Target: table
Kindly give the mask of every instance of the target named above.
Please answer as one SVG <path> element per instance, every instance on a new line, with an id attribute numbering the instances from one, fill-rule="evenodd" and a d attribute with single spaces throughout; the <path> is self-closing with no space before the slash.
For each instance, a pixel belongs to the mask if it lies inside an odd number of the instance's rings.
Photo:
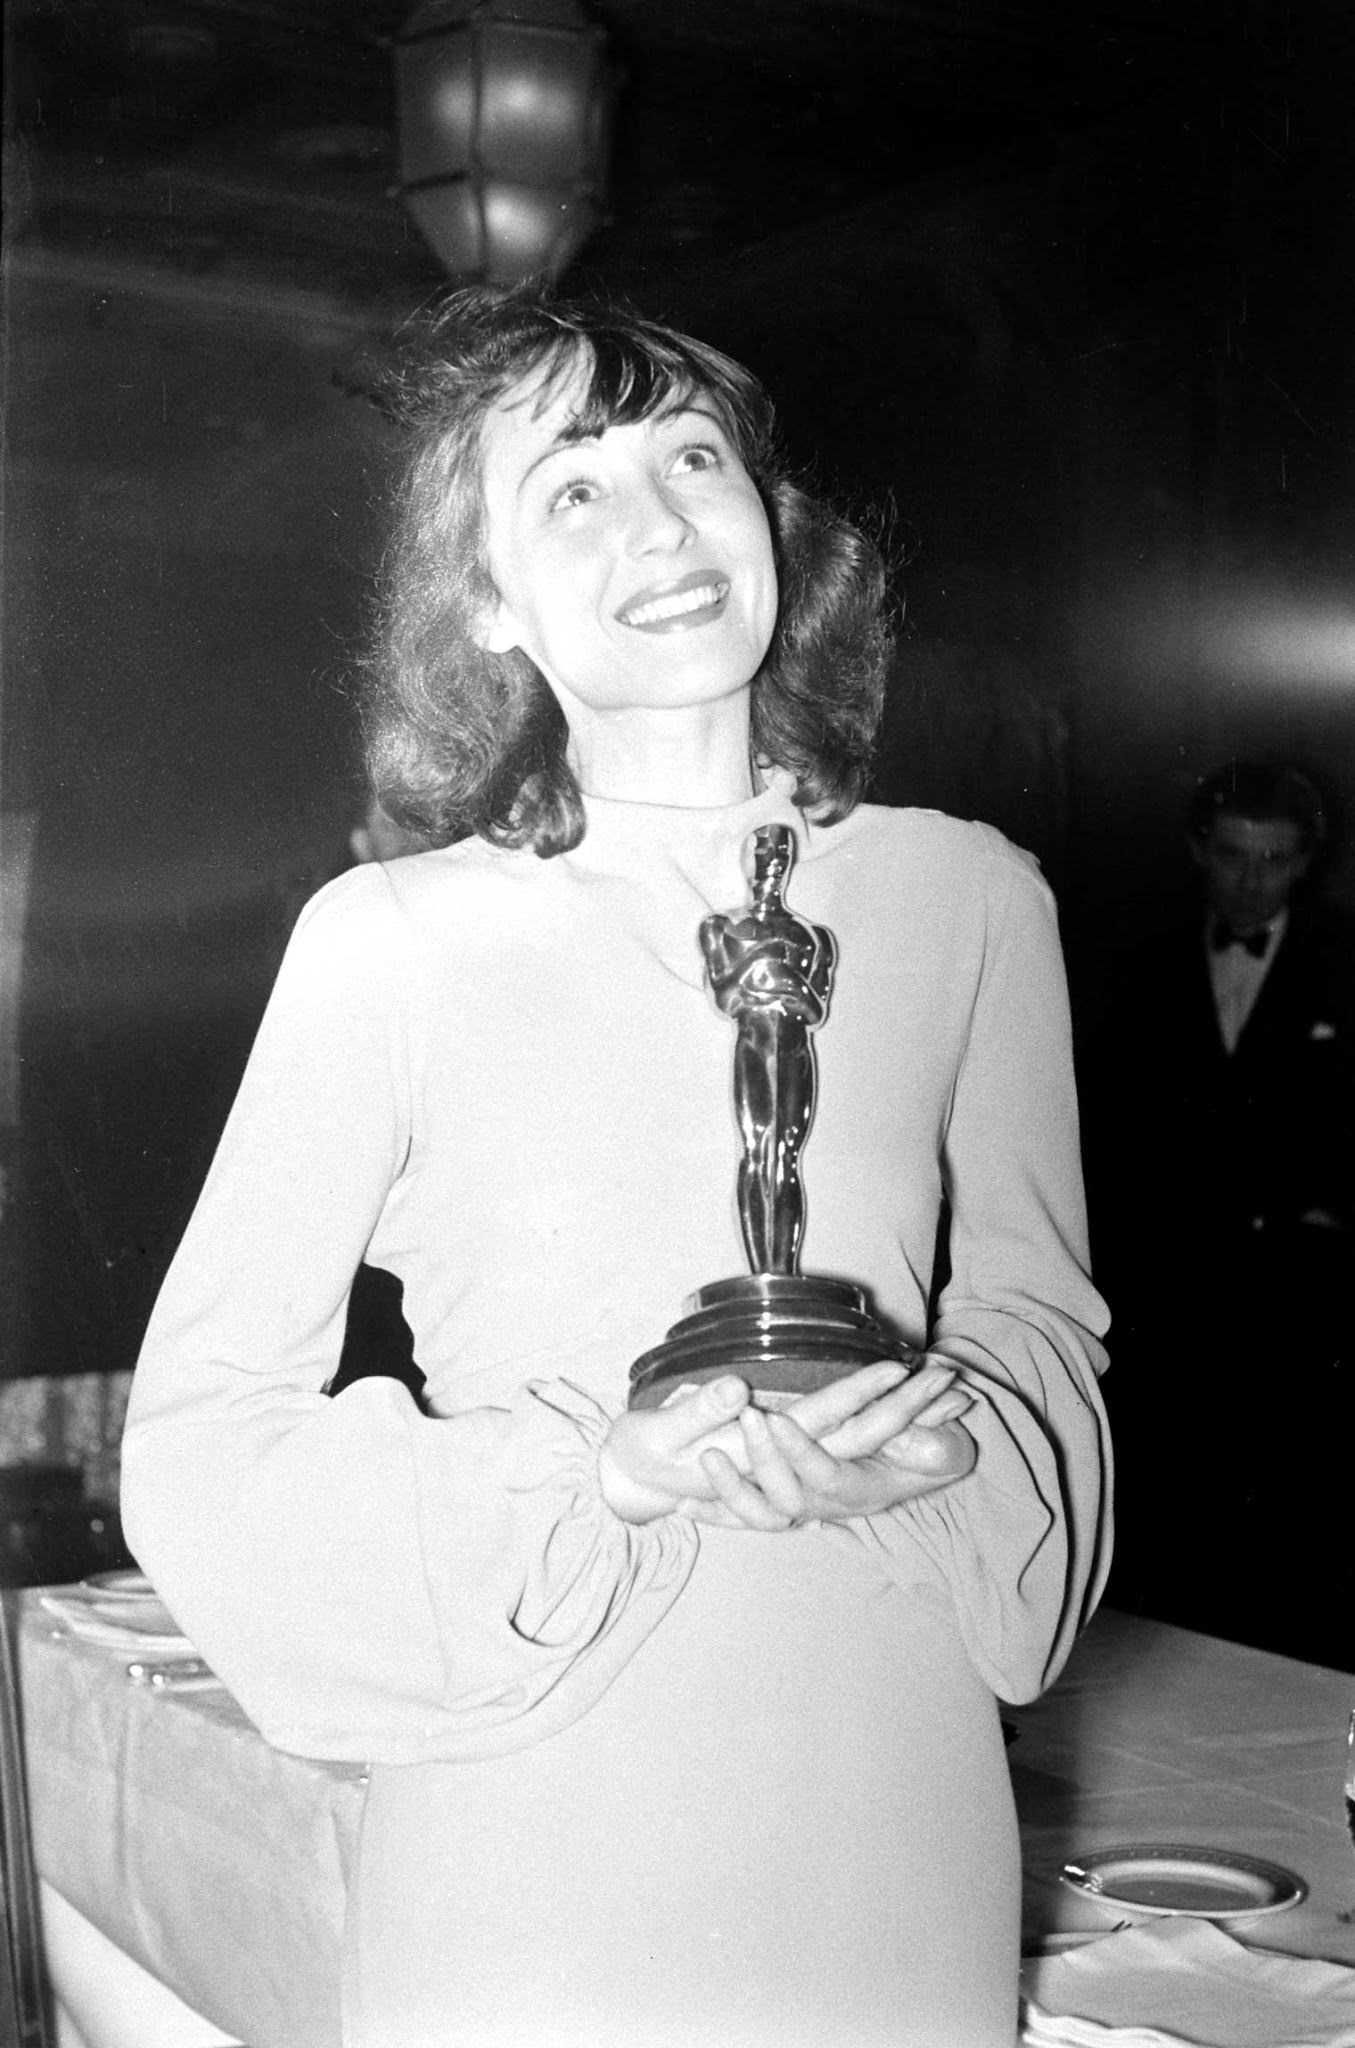
<path id="1" fill-rule="evenodd" d="M 1087 1851 L 1130 1843 L 1188 1843 L 1258 1855 L 1300 1873 L 1311 1887 L 1307 1899 L 1289 1912 L 1228 1922 L 1230 1932 L 1252 1945 L 1355 1964 L 1355 1854 L 1344 1820 L 1345 1734 L 1355 1695 L 1355 1677 L 1163 1624 L 1102 1609 L 1080 1640 L 1060 1681 L 1040 1702 L 1003 1713 L 1018 1731 L 1009 1753 L 1021 1831 L 1024 1877 L 1024 1936 L 1029 1943 L 1076 1930 L 1104 1931 L 1114 1917 L 1058 1882 L 1058 1868 Z"/>
<path id="2" fill-rule="evenodd" d="M 88 2048 L 192 2048 L 241 2040 L 255 2048 L 338 2048 L 338 1961 L 348 1873 L 353 1865 L 366 1781 L 360 1768 L 312 1762 L 270 1749 L 225 1692 L 157 1693 L 128 1681 L 123 1656 L 54 1633 L 35 1591 L 24 1596 L 19 1638 L 20 1683 L 34 1856 L 43 1892 L 46 1939 L 55 1991 Z"/>
<path id="3" fill-rule="evenodd" d="M 130 1683 L 116 1654 L 58 1636 L 32 1594 L 25 1597 L 19 1643 L 35 1857 L 47 1904 L 47 1942 L 55 1987 L 87 2048 L 201 2048 L 236 2040 L 257 2048 L 338 2048 L 338 1960 L 346 1887 L 360 1825 L 364 1774 L 354 1767 L 323 1765 L 270 1750 L 224 1692 L 156 1694 Z M 1343 1821 L 1343 1747 L 1355 1678 L 1112 1611 L 1101 1611 L 1079 1642 L 1063 1678 L 1041 1702 L 1007 1713 L 1016 1733 L 1010 1754 L 1026 1864 L 1025 1937 L 1032 1942 L 1109 1926 L 1105 1913 L 1057 1882 L 1061 1862 L 1088 1849 L 1135 1841 L 1184 1841 L 1255 1852 L 1302 1873 L 1311 1893 L 1293 1912 L 1229 1925 L 1244 1941 L 1355 1963 L 1355 1860 Z"/>

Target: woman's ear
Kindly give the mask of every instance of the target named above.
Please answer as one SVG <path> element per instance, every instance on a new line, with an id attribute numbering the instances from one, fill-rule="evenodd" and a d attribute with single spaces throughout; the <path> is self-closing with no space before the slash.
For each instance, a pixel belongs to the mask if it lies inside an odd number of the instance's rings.
<path id="1" fill-rule="evenodd" d="M 477 622 L 471 637 L 483 651 L 498 654 L 506 653 L 519 646 L 519 636 L 502 601 L 496 597 L 489 604 Z"/>

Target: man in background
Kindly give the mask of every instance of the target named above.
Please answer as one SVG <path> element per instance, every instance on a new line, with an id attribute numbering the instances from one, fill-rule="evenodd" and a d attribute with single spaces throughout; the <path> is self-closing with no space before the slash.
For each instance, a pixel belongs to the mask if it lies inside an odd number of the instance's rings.
<path id="1" fill-rule="evenodd" d="M 1355 1180 L 1355 945 L 1349 920 L 1307 894 L 1326 836 L 1324 805 L 1312 781 L 1289 763 L 1232 762 L 1199 784 L 1187 813 L 1188 849 L 1202 888 L 1192 914 L 1118 963 L 1106 1019 L 1085 1054 L 1088 1179 L 1096 1273 L 1115 1314 L 1109 1399 L 1119 1445 L 1121 1534 L 1111 1601 L 1212 1632 L 1355 1670 L 1355 1603 L 1347 1469 L 1352 1415 L 1348 1295 Z"/>

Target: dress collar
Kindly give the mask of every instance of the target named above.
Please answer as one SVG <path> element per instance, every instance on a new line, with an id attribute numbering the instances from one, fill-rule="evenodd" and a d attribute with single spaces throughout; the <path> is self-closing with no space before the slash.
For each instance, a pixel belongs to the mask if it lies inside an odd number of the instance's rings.
<path id="1" fill-rule="evenodd" d="M 780 770 L 770 772 L 765 788 L 735 803 L 706 807 L 669 806 L 588 796 L 584 798 L 586 829 L 584 838 L 568 857 L 577 866 L 600 871 L 632 866 L 637 859 L 669 859 L 698 870 L 727 854 L 729 848 L 741 849 L 748 835 L 762 824 L 783 819 L 795 824 L 802 848 L 808 825 L 793 803 L 794 779 Z"/>

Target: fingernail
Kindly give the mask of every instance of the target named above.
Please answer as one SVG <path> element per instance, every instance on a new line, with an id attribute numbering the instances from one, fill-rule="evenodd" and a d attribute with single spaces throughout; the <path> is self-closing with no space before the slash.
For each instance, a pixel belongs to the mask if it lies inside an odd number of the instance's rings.
<path id="1" fill-rule="evenodd" d="M 742 1382 L 735 1378 L 724 1378 L 711 1383 L 710 1389 L 711 1397 L 721 1408 L 732 1408 L 739 1402 L 743 1391 Z"/>

